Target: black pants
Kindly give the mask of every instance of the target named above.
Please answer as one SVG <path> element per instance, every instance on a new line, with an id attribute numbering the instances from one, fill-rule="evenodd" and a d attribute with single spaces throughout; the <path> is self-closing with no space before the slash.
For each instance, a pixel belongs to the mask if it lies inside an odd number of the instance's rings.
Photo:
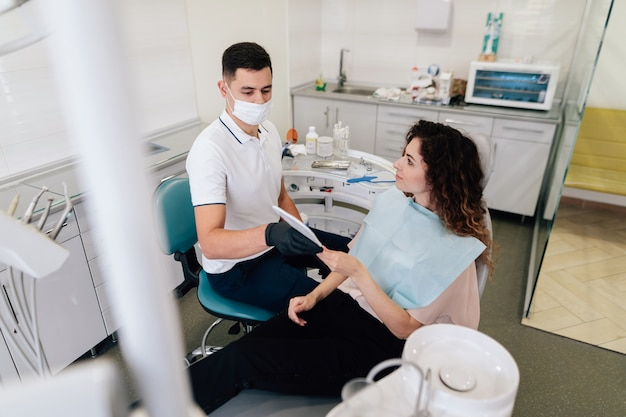
<path id="1" fill-rule="evenodd" d="M 373 366 L 386 359 L 400 357 L 404 346 L 404 340 L 396 338 L 384 325 L 364 310 L 347 294 L 337 289 L 310 311 L 302 314 L 308 323 L 304 328 L 291 322 L 285 313 L 280 314 L 217 352 L 193 364 L 188 368 L 195 401 L 207 413 L 211 412 L 246 388 L 255 388 L 290 394 L 318 396 L 339 396 L 343 385 L 352 378 L 365 376 Z"/>
<path id="2" fill-rule="evenodd" d="M 276 248 L 257 258 L 241 262 L 228 271 L 220 274 L 207 274 L 210 283 L 216 292 L 224 297 L 259 306 L 275 312 L 281 311 L 287 308 L 290 298 L 309 293 L 318 283 L 307 276 L 306 267 L 319 268 L 324 276 L 329 272 L 327 267 L 314 255 L 286 257 L 276 250 Z M 347 252 L 350 238 L 318 230 L 313 230 L 323 244 L 330 249 Z"/>

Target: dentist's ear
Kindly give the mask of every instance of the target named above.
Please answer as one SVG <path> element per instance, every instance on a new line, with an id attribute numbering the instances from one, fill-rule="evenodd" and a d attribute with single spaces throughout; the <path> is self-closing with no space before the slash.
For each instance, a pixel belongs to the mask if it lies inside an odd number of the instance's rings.
<path id="1" fill-rule="evenodd" d="M 222 79 L 217 82 L 217 86 L 219 91 L 222 96 L 222 97 L 227 98 L 227 94 L 228 94 L 227 90 L 227 86 L 226 82 Z"/>

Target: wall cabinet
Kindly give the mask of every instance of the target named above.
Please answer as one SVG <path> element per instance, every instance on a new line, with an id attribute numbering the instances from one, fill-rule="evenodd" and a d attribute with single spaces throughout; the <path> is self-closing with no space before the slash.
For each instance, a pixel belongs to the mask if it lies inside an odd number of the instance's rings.
<path id="1" fill-rule="evenodd" d="M 376 105 L 339 100 L 294 96 L 293 100 L 294 112 L 294 127 L 298 132 L 300 140 L 303 144 L 305 136 L 310 126 L 315 126 L 319 136 L 333 136 L 333 127 L 338 121 L 342 121 L 342 126 L 350 126 L 350 148 L 369 153 L 374 153 L 374 134 L 376 127 Z"/>

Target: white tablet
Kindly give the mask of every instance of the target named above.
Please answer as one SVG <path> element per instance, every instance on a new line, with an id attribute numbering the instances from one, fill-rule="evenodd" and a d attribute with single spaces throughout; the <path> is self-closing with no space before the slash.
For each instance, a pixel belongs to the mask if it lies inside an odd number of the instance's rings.
<path id="1" fill-rule="evenodd" d="M 273 210 L 283 218 L 288 224 L 306 237 L 319 246 L 322 247 L 322 244 L 312 230 L 301 221 L 289 213 L 277 206 L 272 206 Z"/>

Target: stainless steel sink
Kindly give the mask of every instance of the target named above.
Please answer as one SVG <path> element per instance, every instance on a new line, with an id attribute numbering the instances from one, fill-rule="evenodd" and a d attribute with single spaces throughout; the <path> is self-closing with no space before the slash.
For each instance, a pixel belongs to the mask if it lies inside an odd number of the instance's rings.
<path id="1" fill-rule="evenodd" d="M 349 94 L 365 96 L 370 96 L 374 94 L 375 89 L 373 89 L 365 87 L 361 87 L 343 86 L 344 87 L 339 87 L 331 91 L 334 93 Z"/>

